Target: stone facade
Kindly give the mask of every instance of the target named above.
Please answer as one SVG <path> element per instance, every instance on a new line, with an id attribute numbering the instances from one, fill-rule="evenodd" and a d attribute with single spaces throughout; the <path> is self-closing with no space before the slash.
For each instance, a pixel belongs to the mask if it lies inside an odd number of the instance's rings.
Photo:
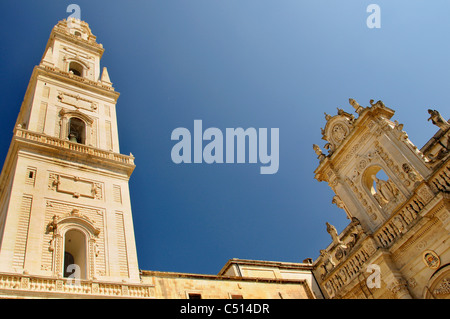
<path id="1" fill-rule="evenodd" d="M 105 49 L 97 42 L 87 23 L 74 19 L 62 20 L 53 28 L 40 64 L 34 68 L 17 120 L 10 146 L 0 179 L 0 297 L 13 298 L 188 298 L 194 296 L 205 298 L 315 298 L 310 288 L 312 273 L 310 264 L 300 270 L 309 275 L 308 280 L 299 277 L 243 278 L 234 274 L 204 275 L 139 271 L 132 220 L 128 181 L 135 167 L 133 155 L 120 155 L 116 115 L 116 105 L 119 93 L 115 91 L 106 68 L 100 69 L 100 59 Z"/>
<path id="2" fill-rule="evenodd" d="M 85 22 L 71 18 L 60 22 L 53 28 L 40 64 L 34 68 L 17 120 L 11 143 L 0 178 L 0 298 L 217 298 L 221 299 L 276 298 L 310 299 L 323 298 L 448 298 L 450 270 L 448 266 L 450 254 L 448 247 L 449 215 L 450 165 L 448 159 L 450 125 L 435 110 L 429 110 L 431 121 L 440 128 L 435 136 L 420 150 L 411 142 L 399 123 L 390 121 L 394 112 L 379 101 L 363 108 L 354 100 L 349 100 L 359 117 L 339 109 L 336 116 L 326 115 L 326 125 L 322 132 L 329 154 L 324 154 L 318 145 L 313 145 L 320 163 L 315 172 L 317 180 L 327 182 L 336 194 L 331 201 L 345 211 L 349 224 L 339 235 L 333 225 L 326 224 L 333 243 L 321 251 L 318 260 L 307 259 L 299 263 L 230 259 L 217 275 L 140 271 L 138 266 L 128 183 L 135 166 L 133 155 L 120 154 L 116 115 L 116 105 L 119 93 L 115 91 L 106 68 L 100 69 L 100 60 L 104 50 Z"/>
<path id="3" fill-rule="evenodd" d="M 321 251 L 320 257 L 314 262 L 314 274 L 327 298 L 450 298 L 448 287 L 450 251 L 449 246 L 450 173 L 449 148 L 450 125 L 434 110 L 429 110 L 430 118 L 440 129 L 420 151 L 410 140 L 402 129 L 403 125 L 391 120 L 394 112 L 379 101 L 364 108 L 351 98 L 349 103 L 354 107 L 358 117 L 339 109 L 336 116 L 326 115 L 326 125 L 322 132 L 329 153 L 324 155 L 318 146 L 314 145 L 319 161 L 319 166 L 314 173 L 317 180 L 327 182 L 335 193 L 332 202 L 342 209 L 351 222 L 339 235 L 333 226 L 327 223 L 327 230 L 331 235 L 332 243 Z"/>

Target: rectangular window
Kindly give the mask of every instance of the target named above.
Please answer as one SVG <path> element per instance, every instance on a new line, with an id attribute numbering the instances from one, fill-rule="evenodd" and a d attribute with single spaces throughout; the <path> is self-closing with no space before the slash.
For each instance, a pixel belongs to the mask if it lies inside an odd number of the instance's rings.
<path id="1" fill-rule="evenodd" d="M 231 299 L 243 299 L 243 296 L 242 295 L 232 294 L 231 297 Z"/>
<path id="2" fill-rule="evenodd" d="M 35 182 L 36 172 L 36 168 L 32 167 L 28 167 L 26 171 L 25 185 L 26 184 L 34 186 Z"/>
<path id="3" fill-rule="evenodd" d="M 188 295 L 189 299 L 202 299 L 201 294 L 197 293 L 189 293 Z"/>

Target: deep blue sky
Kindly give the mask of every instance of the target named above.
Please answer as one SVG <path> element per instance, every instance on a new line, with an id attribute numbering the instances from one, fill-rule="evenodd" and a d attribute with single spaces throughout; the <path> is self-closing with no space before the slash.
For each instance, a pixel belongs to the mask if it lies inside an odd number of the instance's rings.
<path id="1" fill-rule="evenodd" d="M 438 109 L 445 118 L 449 117 L 450 40 L 449 1 L 279 0 L 155 0 L 151 1 L 2 1 L 0 5 L 1 59 L 0 100 L 0 157 L 4 160 L 11 139 L 12 131 L 33 67 L 39 63 L 52 27 L 67 16 L 66 8 L 71 2 L 81 6 L 81 18 L 88 22 L 97 39 L 107 49 L 100 64 L 107 67 L 114 86 L 121 94 L 117 106 L 121 154 L 135 154 L 137 166 L 130 180 L 131 197 L 140 269 L 216 274 L 229 258 L 241 258 L 299 262 L 308 257 L 314 258 L 332 241 L 324 225 L 327 220 L 340 231 L 348 224 L 345 213 L 331 203 L 333 195 L 327 184 L 315 181 L 313 171 L 319 165 L 311 144 L 324 145 L 319 129 L 325 125 L 324 112 L 334 115 L 337 107 L 354 112 L 347 100 L 351 97 L 366 107 L 370 99 L 381 100 L 396 111 L 394 118 L 403 124 L 411 140 L 420 148 L 438 129 L 427 121 L 429 107 Z M 171 160 L 171 131 L 178 127 L 186 127 L 193 132 L 194 119 L 202 119 L 204 127 L 233 128 L 280 128 L 280 168 L 276 175 L 259 175 L 259 164 L 202 164 L 176 165 Z M 366 25 L 367 5 L 377 3 L 381 9 L 381 29 L 369 29 Z"/>

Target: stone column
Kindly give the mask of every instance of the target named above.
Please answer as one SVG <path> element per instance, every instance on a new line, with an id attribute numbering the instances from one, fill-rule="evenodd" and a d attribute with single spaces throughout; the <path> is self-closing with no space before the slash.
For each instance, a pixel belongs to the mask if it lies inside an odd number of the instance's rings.
<path id="1" fill-rule="evenodd" d="M 412 297 L 407 287 L 407 283 L 405 279 L 403 277 L 399 276 L 393 276 L 393 278 L 389 281 L 387 286 L 390 291 L 395 295 L 396 299 L 412 299 Z"/>

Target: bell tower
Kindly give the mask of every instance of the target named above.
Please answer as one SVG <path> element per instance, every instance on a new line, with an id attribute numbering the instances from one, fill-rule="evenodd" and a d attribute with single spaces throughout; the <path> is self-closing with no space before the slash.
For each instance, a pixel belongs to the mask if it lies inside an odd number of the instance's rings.
<path id="1" fill-rule="evenodd" d="M 104 51 L 103 46 L 97 42 L 87 23 L 73 18 L 59 22 L 52 30 L 41 61 L 33 70 L 15 126 L 11 143 L 0 178 L 0 272 L 46 276 L 54 278 L 75 277 L 84 280 L 139 282 L 139 275 L 128 183 L 135 166 L 133 155 L 120 155 L 116 114 L 116 105 L 119 95 L 113 88 L 106 68 L 100 69 L 100 60 Z"/>

